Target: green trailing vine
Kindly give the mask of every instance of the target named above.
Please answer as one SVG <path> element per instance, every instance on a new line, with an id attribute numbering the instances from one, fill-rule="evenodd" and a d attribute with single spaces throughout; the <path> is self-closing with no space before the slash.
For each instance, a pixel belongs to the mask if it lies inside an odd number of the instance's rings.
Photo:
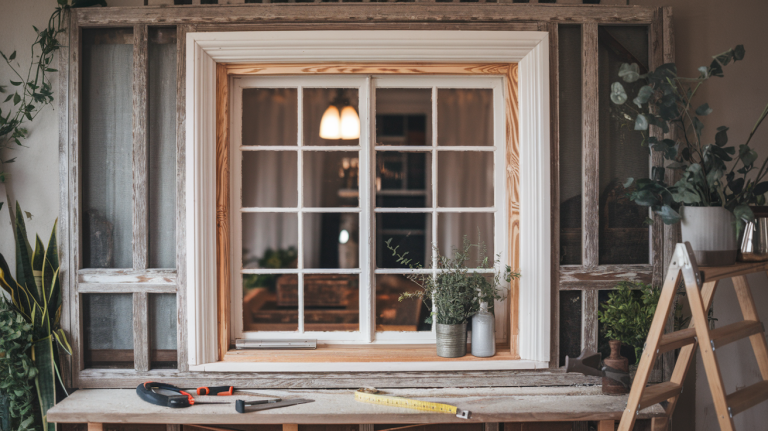
<path id="1" fill-rule="evenodd" d="M 29 355 L 33 343 L 33 326 L 11 308 L 6 299 L 0 296 L 0 390 L 10 398 L 10 407 L 11 429 L 22 431 L 30 431 L 38 429 L 36 425 L 37 414 L 35 410 L 36 399 L 34 381 L 38 371 Z"/>

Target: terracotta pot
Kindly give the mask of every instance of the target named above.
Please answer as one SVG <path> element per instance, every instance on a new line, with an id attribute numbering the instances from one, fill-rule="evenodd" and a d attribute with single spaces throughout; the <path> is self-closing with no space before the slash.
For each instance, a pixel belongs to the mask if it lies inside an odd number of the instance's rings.
<path id="1" fill-rule="evenodd" d="M 606 372 L 607 375 L 602 377 L 602 392 L 605 394 L 624 394 L 629 393 L 630 388 L 629 381 L 629 368 L 628 359 L 620 355 L 621 342 L 617 340 L 610 340 L 609 344 L 611 351 L 610 356 L 603 361 L 604 366 L 608 368 Z M 621 373 L 621 377 L 616 375 Z"/>
<path id="2" fill-rule="evenodd" d="M 690 242 L 699 266 L 727 266 L 735 263 L 739 247 L 737 241 L 733 213 L 721 207 L 680 207 L 680 213 L 682 217 L 681 228 L 683 242 Z"/>

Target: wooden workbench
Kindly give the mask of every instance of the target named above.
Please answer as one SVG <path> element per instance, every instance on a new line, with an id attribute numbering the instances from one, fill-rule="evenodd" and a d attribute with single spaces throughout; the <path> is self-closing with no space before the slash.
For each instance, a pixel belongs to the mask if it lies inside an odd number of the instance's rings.
<path id="1" fill-rule="evenodd" d="M 472 412 L 469 421 L 447 414 L 439 414 L 408 409 L 355 402 L 352 390 L 270 390 L 238 391 L 235 396 L 250 400 L 277 397 L 285 399 L 306 398 L 316 400 L 311 403 L 263 411 L 239 414 L 234 410 L 234 403 L 226 405 L 198 405 L 182 409 L 174 409 L 152 405 L 140 400 L 134 390 L 120 389 L 79 390 L 48 411 L 48 421 L 60 423 L 89 423 L 89 431 L 101 429 L 101 423 L 198 425 L 271 424 L 369 424 L 382 423 L 393 424 L 536 422 L 545 421 L 550 422 L 601 421 L 601 429 L 613 429 L 613 421 L 619 419 L 627 401 L 627 396 L 602 396 L 600 386 L 583 387 L 395 389 L 383 391 L 388 394 L 450 404 Z M 638 418 L 647 419 L 664 415 L 663 409 L 657 404 L 640 412 Z M 219 401 L 234 399 L 218 397 L 195 397 L 200 401 Z"/>

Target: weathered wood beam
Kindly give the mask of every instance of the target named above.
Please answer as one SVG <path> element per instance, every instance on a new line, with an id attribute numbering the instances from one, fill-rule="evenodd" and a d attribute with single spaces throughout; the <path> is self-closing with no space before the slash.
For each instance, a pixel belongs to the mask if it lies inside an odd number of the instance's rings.
<path id="1" fill-rule="evenodd" d="M 187 267 L 186 246 L 186 157 L 185 153 L 186 83 L 186 33 L 191 30 L 193 26 L 179 25 L 177 29 L 177 57 L 176 84 L 177 88 L 176 111 L 176 254 L 177 280 L 177 324 L 178 368 L 181 373 L 188 370 L 187 316 L 186 287 L 186 271 Z"/>
<path id="2" fill-rule="evenodd" d="M 624 281 L 640 281 L 646 283 L 651 283 L 653 269 L 652 265 L 600 265 L 593 269 L 589 269 L 578 266 L 564 266 L 560 267 L 559 282 L 559 290 L 579 290 L 610 289 L 615 287 L 617 283 Z"/>
<path id="3" fill-rule="evenodd" d="M 582 266 L 588 269 L 596 268 L 599 263 L 599 140 L 598 57 L 598 25 L 595 21 L 582 24 L 582 168 L 583 188 L 582 211 L 582 243 L 583 247 Z"/>
<path id="4" fill-rule="evenodd" d="M 133 176 L 132 199 L 133 203 L 132 232 L 132 257 L 134 270 L 143 270 L 147 269 L 148 243 L 148 215 L 149 211 L 148 174 L 148 73 L 148 29 L 146 25 L 135 25 L 133 29 L 134 44 L 133 55 L 133 75 L 132 82 L 133 104 L 133 124 L 132 128 L 133 144 L 133 153 L 132 168 Z"/>
<path id="5" fill-rule="evenodd" d="M 133 296 L 133 336 L 134 350 L 133 354 L 134 364 L 134 369 L 139 372 L 144 372 L 149 371 L 150 364 L 149 357 L 150 344 L 149 335 L 148 298 L 147 292 L 136 292 L 132 294 Z"/>

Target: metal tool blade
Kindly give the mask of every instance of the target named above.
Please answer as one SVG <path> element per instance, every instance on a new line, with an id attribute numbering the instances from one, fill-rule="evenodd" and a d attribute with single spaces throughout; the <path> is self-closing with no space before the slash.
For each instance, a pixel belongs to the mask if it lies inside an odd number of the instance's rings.
<path id="1" fill-rule="evenodd" d="M 250 412 L 257 411 L 266 410 L 284 407 L 301 404 L 314 402 L 314 400 L 306 399 L 292 399 L 290 400 L 284 400 L 279 402 L 262 404 L 253 406 L 249 406 L 245 412 Z"/>

